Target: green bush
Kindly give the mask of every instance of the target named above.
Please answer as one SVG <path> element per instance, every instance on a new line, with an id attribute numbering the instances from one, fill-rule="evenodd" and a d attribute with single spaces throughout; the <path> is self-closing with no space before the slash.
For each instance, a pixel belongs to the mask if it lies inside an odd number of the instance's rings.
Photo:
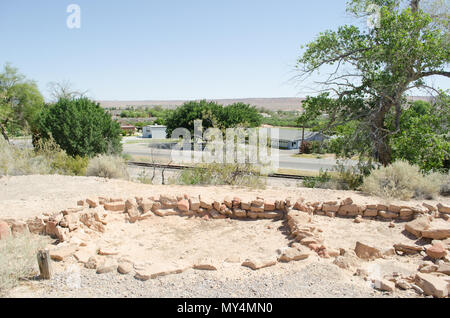
<path id="1" fill-rule="evenodd" d="M 39 118 L 37 130 L 34 140 L 41 138 L 48 139 L 53 138 L 59 146 L 71 156 L 92 157 L 98 154 L 102 154 L 109 153 L 116 154 L 121 152 L 122 148 L 120 141 L 121 137 L 120 125 L 112 120 L 111 116 L 97 103 L 86 98 L 80 98 L 78 99 L 60 99 L 56 104 L 47 106 L 41 113 Z"/>
<path id="2" fill-rule="evenodd" d="M 326 142 L 318 141 L 312 141 L 311 144 L 311 152 L 315 154 L 324 154 L 327 152 L 326 149 Z"/>
<path id="3" fill-rule="evenodd" d="M 307 188 L 326 188 L 329 183 L 331 180 L 331 175 L 326 171 L 320 170 L 319 176 L 317 177 L 306 177 L 303 181 L 303 186 Z"/>
<path id="4" fill-rule="evenodd" d="M 187 185 L 222 185 L 243 186 L 253 188 L 263 188 L 265 185 L 264 179 L 255 168 L 248 164 L 218 164 L 215 163 L 211 164 L 202 164 L 192 168 L 183 170 L 178 176 L 176 180 L 172 180 L 172 183 Z"/>
<path id="5" fill-rule="evenodd" d="M 88 157 L 82 157 L 78 156 L 73 157 L 69 156 L 66 152 L 62 150 L 56 142 L 51 138 L 47 140 L 38 140 L 35 145 L 35 151 L 37 155 L 45 157 L 50 164 L 51 170 L 50 172 L 59 174 L 80 176 L 85 175 L 87 166 L 89 161 Z"/>
<path id="6" fill-rule="evenodd" d="M 425 175 L 421 173 L 420 169 L 417 165 L 412 165 L 405 161 L 397 161 L 386 167 L 382 167 L 373 171 L 369 176 L 365 177 L 362 187 L 363 192 L 369 194 L 387 198 L 395 198 L 404 200 L 408 200 L 414 198 L 419 198 L 431 199 L 439 194 L 442 181 L 445 177 L 440 174 Z"/>
<path id="7" fill-rule="evenodd" d="M 369 174 L 372 167 L 368 164 L 359 163 L 358 166 L 346 167 L 342 162 L 338 161 L 335 167 L 330 171 L 325 171 L 321 170 L 318 177 L 310 177 L 306 178 L 303 182 L 303 186 L 310 188 L 335 189 L 336 190 L 358 190 L 361 186 L 363 182 L 364 176 Z"/>
<path id="8" fill-rule="evenodd" d="M 126 162 L 123 158 L 119 156 L 107 155 L 100 155 L 91 159 L 89 162 L 87 169 L 86 176 L 95 176 L 104 178 L 115 179 L 123 179 L 128 180 L 129 176 Z"/>

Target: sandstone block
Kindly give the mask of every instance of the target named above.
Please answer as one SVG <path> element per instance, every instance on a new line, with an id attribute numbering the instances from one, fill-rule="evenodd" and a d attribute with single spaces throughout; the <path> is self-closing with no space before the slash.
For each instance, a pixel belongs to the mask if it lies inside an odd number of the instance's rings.
<path id="1" fill-rule="evenodd" d="M 268 267 L 276 265 L 277 261 L 276 259 L 272 258 L 251 258 L 253 259 L 248 259 L 246 260 L 241 264 L 242 266 L 251 268 L 253 270 L 257 270 Z"/>
<path id="2" fill-rule="evenodd" d="M 86 201 L 86 202 L 89 206 L 91 208 L 96 208 L 98 205 L 97 201 L 95 199 L 91 198 L 87 198 Z"/>
<path id="3" fill-rule="evenodd" d="M 96 274 L 102 274 L 110 272 L 115 271 L 117 270 L 118 266 L 117 262 L 113 259 L 107 258 L 104 262 L 97 266 Z"/>
<path id="4" fill-rule="evenodd" d="M 376 217 L 378 214 L 378 210 L 376 209 L 366 209 L 363 214 L 366 217 Z"/>
<path id="5" fill-rule="evenodd" d="M 234 216 L 238 218 L 246 218 L 247 216 L 247 212 L 245 210 L 236 208 L 234 209 L 233 210 Z"/>
<path id="6" fill-rule="evenodd" d="M 76 245 L 64 245 L 66 246 L 57 247 L 54 249 L 50 250 L 50 256 L 52 260 L 58 261 L 62 261 L 71 256 L 75 253 L 78 249 Z"/>
<path id="7" fill-rule="evenodd" d="M 183 212 L 188 212 L 189 210 L 189 204 L 188 200 L 184 199 L 183 199 L 179 201 L 178 200 L 177 207 L 178 209 Z"/>
<path id="8" fill-rule="evenodd" d="M 450 214 L 450 206 L 446 206 L 440 203 L 437 206 L 437 208 L 440 213 L 449 214 Z"/>
<path id="9" fill-rule="evenodd" d="M 116 201 L 118 202 L 110 202 L 104 203 L 104 209 L 108 211 L 121 212 L 123 212 L 125 209 L 125 202 L 121 201 Z"/>
<path id="10" fill-rule="evenodd" d="M 289 248 L 281 254 L 281 255 L 278 259 L 279 262 L 287 262 L 303 260 L 309 257 L 310 255 L 310 251 L 300 246 L 301 247 L 293 247 Z"/>
<path id="11" fill-rule="evenodd" d="M 382 258 L 382 255 L 380 250 L 379 249 L 360 242 L 357 242 L 355 248 L 355 252 L 358 257 L 362 259 L 368 260 L 372 260 L 378 258 Z"/>
<path id="12" fill-rule="evenodd" d="M 381 218 L 386 219 L 395 219 L 399 217 L 399 214 L 395 212 L 390 211 L 386 211 L 380 210 L 382 211 L 378 211 L 378 214 Z"/>
<path id="13" fill-rule="evenodd" d="M 448 296 L 448 282 L 441 278 L 431 274 L 421 273 L 417 273 L 415 277 L 415 283 L 423 290 L 426 295 L 430 295 L 439 298 L 443 298 Z"/>
<path id="14" fill-rule="evenodd" d="M 426 253 L 430 258 L 435 259 L 440 259 L 446 256 L 447 254 L 447 252 L 443 245 L 440 243 L 434 243 L 432 246 L 426 249 Z"/>
<path id="15" fill-rule="evenodd" d="M 427 216 L 423 216 L 405 224 L 405 230 L 409 232 L 419 238 L 422 236 L 422 231 L 426 230 L 430 228 L 430 221 L 428 217 Z"/>
<path id="16" fill-rule="evenodd" d="M 273 201 L 265 201 L 264 204 L 264 211 L 274 211 L 275 209 L 275 202 Z"/>
<path id="17" fill-rule="evenodd" d="M 241 204 L 241 209 L 246 210 L 250 210 L 251 208 L 251 204 L 250 202 L 246 202 L 242 201 Z"/>
<path id="18" fill-rule="evenodd" d="M 190 198 L 189 201 L 190 210 L 195 211 L 195 212 L 199 211 L 199 210 L 201 206 L 200 200 L 198 198 L 192 197 L 194 198 Z"/>
<path id="19" fill-rule="evenodd" d="M 322 206 L 322 211 L 327 212 L 333 212 L 337 213 L 339 210 L 340 206 L 336 205 L 332 205 L 326 204 L 324 203 Z"/>

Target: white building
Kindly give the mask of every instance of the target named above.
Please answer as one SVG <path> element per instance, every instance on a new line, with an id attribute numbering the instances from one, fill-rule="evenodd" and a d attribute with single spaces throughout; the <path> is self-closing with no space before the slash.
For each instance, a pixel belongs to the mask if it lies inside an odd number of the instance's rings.
<path id="1" fill-rule="evenodd" d="M 143 138 L 162 139 L 166 139 L 166 126 L 156 125 L 151 125 L 147 126 L 144 126 L 143 129 Z"/>

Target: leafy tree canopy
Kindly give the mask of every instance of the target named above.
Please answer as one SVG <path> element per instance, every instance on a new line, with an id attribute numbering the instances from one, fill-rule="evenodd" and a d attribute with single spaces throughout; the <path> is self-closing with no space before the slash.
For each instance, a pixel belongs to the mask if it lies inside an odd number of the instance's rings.
<path id="1" fill-rule="evenodd" d="M 431 104 L 423 101 L 416 101 L 406 110 L 402 113 L 399 124 L 400 128 L 397 133 L 393 135 L 392 139 L 393 159 L 406 159 L 411 163 L 419 166 L 423 171 L 438 170 L 449 171 L 450 147 L 450 137 L 449 132 L 450 114 L 448 107 L 450 99 L 447 95 Z"/>
<path id="2" fill-rule="evenodd" d="M 53 137 L 57 144 L 71 156 L 87 156 L 91 157 L 98 154 L 111 153 L 118 154 L 122 151 L 120 125 L 116 122 L 112 120 L 111 116 L 97 103 L 86 98 L 79 98 L 77 99 L 61 99 L 55 104 L 46 106 L 40 115 L 38 126 L 37 137 L 48 138 Z"/>
<path id="3" fill-rule="evenodd" d="M 193 101 L 187 102 L 168 115 L 165 121 L 167 128 L 167 134 L 170 136 L 173 130 L 180 127 L 188 129 L 192 134 L 194 130 L 194 120 L 202 120 L 202 128 L 207 129 L 213 127 L 218 128 L 223 130 L 232 127 L 258 127 L 261 123 L 261 117 L 256 108 L 246 104 L 241 103 L 237 103 L 224 107 L 214 102 L 209 102 L 205 100 L 200 101 Z"/>
<path id="4" fill-rule="evenodd" d="M 0 73 L 0 129 L 3 136 L 8 141 L 8 134 L 14 134 L 27 133 L 33 130 L 35 121 L 44 103 L 44 99 L 39 91 L 35 82 L 26 79 L 24 75 L 20 74 L 17 69 L 6 63 L 3 72 Z"/>

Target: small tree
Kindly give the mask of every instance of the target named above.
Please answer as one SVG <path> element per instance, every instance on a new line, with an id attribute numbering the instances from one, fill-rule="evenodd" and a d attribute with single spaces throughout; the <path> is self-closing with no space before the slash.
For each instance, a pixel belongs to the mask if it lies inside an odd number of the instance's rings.
<path id="1" fill-rule="evenodd" d="M 178 108 L 167 117 L 165 121 L 167 128 L 167 133 L 169 137 L 175 129 L 183 127 L 187 129 L 192 133 L 194 132 L 194 121 L 199 119 L 202 120 L 202 128 L 207 129 L 213 127 L 218 127 L 221 105 L 214 102 L 209 102 L 205 100 L 200 101 L 192 101 L 184 103 L 181 107 Z"/>
<path id="2" fill-rule="evenodd" d="M 112 120 L 111 116 L 97 103 L 86 98 L 81 98 L 77 99 L 61 99 L 55 104 L 46 106 L 40 115 L 37 132 L 37 138 L 48 138 L 52 136 L 62 149 L 72 156 L 93 156 L 106 153 L 117 154 L 122 151 L 120 125 Z"/>
<path id="3" fill-rule="evenodd" d="M 26 79 L 23 75 L 19 74 L 17 69 L 8 64 L 6 64 L 2 73 L 0 73 L 0 131 L 5 140 L 9 141 L 8 134 L 19 132 L 23 133 L 32 131 L 34 128 L 35 121 L 44 103 L 44 99 L 40 93 L 35 82 Z"/>
<path id="4" fill-rule="evenodd" d="M 167 126 L 167 132 L 169 136 L 174 129 L 181 127 L 188 129 L 193 133 L 195 120 L 202 120 L 202 128 L 207 129 L 213 127 L 224 130 L 231 127 L 256 127 L 260 126 L 262 119 L 257 109 L 248 104 L 241 103 L 237 103 L 224 107 L 220 104 L 204 100 L 200 101 L 191 101 L 185 103 L 167 116 L 165 123 Z"/>
<path id="5" fill-rule="evenodd" d="M 262 117 L 256 108 L 251 106 L 251 105 L 238 102 L 222 108 L 220 116 L 220 125 L 222 129 L 239 126 L 242 127 L 256 127 L 260 126 L 262 121 Z"/>

